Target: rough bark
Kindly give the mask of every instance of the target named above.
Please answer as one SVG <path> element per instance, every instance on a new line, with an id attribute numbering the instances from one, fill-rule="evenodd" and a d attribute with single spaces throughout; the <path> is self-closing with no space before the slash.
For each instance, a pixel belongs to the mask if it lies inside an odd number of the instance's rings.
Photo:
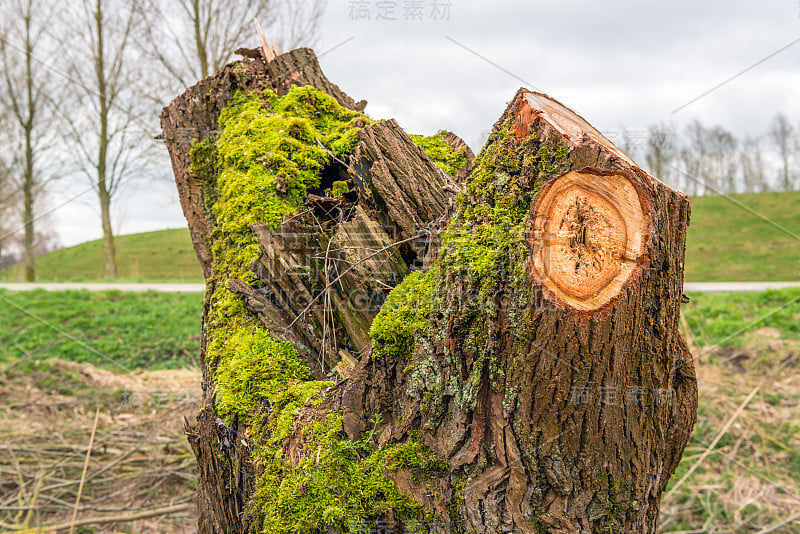
<path id="1" fill-rule="evenodd" d="M 412 434 L 446 461 L 449 469 L 421 480 L 406 469 L 386 470 L 398 489 L 422 505 L 427 515 L 449 532 L 656 532 L 660 496 L 676 467 L 693 426 L 696 412 L 696 386 L 691 356 L 678 329 L 685 235 L 689 216 L 689 200 L 648 175 L 579 116 L 545 95 L 520 90 L 496 125 L 480 157 L 450 178 L 391 120 L 362 128 L 359 144 L 348 161 L 337 161 L 324 171 L 321 191 L 310 194 L 304 207 L 275 228 L 254 224 L 261 254 L 251 267 L 258 284 L 234 280 L 226 287 L 243 298 L 248 310 L 277 339 L 291 341 L 319 380 L 335 367 L 345 379 L 331 386 L 321 406 L 302 408 L 284 445 L 287 473 L 314 451 L 304 450 L 308 428 L 334 409 L 342 412 L 342 432 L 353 441 L 361 439 L 374 413 L 383 416 L 373 430 L 378 447 L 410 441 Z M 209 240 L 215 222 L 205 207 L 214 185 L 191 172 L 189 146 L 215 128 L 219 112 L 236 90 L 272 90 L 281 95 L 291 83 L 311 84 L 351 109 L 362 108 L 324 77 L 311 51 L 303 50 L 281 55 L 267 66 L 259 60 L 231 64 L 187 91 L 162 112 L 162 121 L 181 200 L 203 270 L 209 278 L 213 261 Z M 203 360 L 205 406 L 196 425 L 186 425 L 200 468 L 200 533 L 255 531 L 243 514 L 257 477 L 247 436 L 258 424 L 236 421 L 228 427 L 214 416 L 214 368 Z M 369 328 L 389 292 L 414 268 L 433 278 L 432 309 L 406 355 L 374 350 Z M 335 199 L 322 194 L 326 181 L 347 180 L 352 190 Z M 490 267 L 484 268 L 476 251 L 485 251 Z M 206 314 L 214 287 L 211 278 L 206 296 Z M 454 136 L 447 139 L 454 147 L 464 143 Z M 338 532 L 321 524 L 318 532 Z M 204 329 L 203 351 L 210 341 Z"/>

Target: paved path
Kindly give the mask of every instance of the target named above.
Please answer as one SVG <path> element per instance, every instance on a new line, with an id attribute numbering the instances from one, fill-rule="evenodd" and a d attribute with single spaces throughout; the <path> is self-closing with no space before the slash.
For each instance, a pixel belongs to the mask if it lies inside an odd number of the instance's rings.
<path id="1" fill-rule="evenodd" d="M 178 283 L 0 283 L 0 289 L 4 289 L 22 291 L 41 289 L 49 291 L 68 290 L 84 290 L 95 291 L 116 290 L 130 292 L 138 292 L 153 291 L 167 293 L 203 293 L 205 290 L 205 284 L 201 283 L 190 284 Z"/>
<path id="2" fill-rule="evenodd" d="M 42 289 L 50 291 L 67 290 L 88 290 L 93 291 L 114 290 L 136 292 L 152 291 L 168 293 L 204 293 L 205 285 L 201 283 L 191 284 L 172 283 L 168 284 L 156 283 L 0 283 L 0 289 L 23 291 L 37 289 Z M 719 292 L 756 292 L 771 289 L 778 289 L 790 287 L 800 287 L 800 282 L 712 282 L 708 283 L 687 283 L 683 286 L 685 291 L 718 293 Z"/>

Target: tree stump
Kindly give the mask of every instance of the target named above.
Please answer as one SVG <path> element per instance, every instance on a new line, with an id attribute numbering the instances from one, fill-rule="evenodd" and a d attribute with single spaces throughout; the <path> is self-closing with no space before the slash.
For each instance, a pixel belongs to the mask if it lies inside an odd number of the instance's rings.
<path id="1" fill-rule="evenodd" d="M 577 114 L 547 96 L 521 89 L 501 116 L 477 159 L 453 133 L 424 138 L 409 136 L 393 121 L 374 122 L 359 113 L 363 108 L 326 79 L 309 49 L 280 55 L 267 65 L 259 59 L 234 63 L 189 90 L 163 110 L 162 122 L 181 200 L 207 281 L 202 348 L 204 407 L 196 423 L 186 427 L 200 469 L 199 532 L 657 532 L 659 498 L 680 459 L 696 418 L 697 394 L 692 357 L 678 328 L 689 201 L 646 173 Z M 238 152 L 230 142 L 245 120 L 286 125 L 262 142 L 275 146 L 254 160 L 260 146 Z M 244 208 L 232 183 L 249 196 Z M 292 156 L 275 164 L 282 149 Z M 268 205 L 261 221 L 252 216 Z M 291 88 L 303 84 L 318 92 Z"/>

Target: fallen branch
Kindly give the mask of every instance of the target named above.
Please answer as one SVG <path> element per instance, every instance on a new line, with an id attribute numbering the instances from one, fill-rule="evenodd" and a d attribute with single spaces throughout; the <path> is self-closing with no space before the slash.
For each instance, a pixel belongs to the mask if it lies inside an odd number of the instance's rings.
<path id="1" fill-rule="evenodd" d="M 800 520 L 800 513 L 798 513 L 786 519 L 774 524 L 767 528 L 758 532 L 758 534 L 766 534 L 777 531 L 781 527 L 788 525 L 796 521 Z"/>
<path id="2" fill-rule="evenodd" d="M 47 532 L 71 529 L 72 526 L 90 526 L 115 523 L 122 523 L 185 512 L 191 511 L 194 507 L 193 503 L 178 505 L 129 514 L 125 514 L 116 516 L 100 517 L 93 517 L 82 519 L 72 522 L 59 524 L 45 527 Z"/>

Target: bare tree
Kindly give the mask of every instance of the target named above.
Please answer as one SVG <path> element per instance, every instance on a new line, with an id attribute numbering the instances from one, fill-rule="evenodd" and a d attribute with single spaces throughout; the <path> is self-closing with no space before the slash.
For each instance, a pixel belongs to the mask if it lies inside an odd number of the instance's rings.
<path id="1" fill-rule="evenodd" d="M 74 33 L 77 42 L 70 46 L 70 75 L 77 102 L 76 110 L 71 114 L 68 121 L 82 172 L 94 189 L 98 197 L 104 244 L 105 274 L 112 278 L 116 276 L 116 252 L 112 219 L 112 202 L 126 183 L 147 165 L 145 135 L 141 120 L 148 110 L 142 103 L 141 92 L 148 73 L 137 63 L 141 53 L 135 48 L 136 34 L 142 30 L 142 0 L 81 0 L 80 9 L 76 11 L 73 26 L 82 30 Z"/>
<path id="2" fill-rule="evenodd" d="M 687 192 L 691 194 L 717 194 L 727 192 L 735 192 L 736 188 L 737 166 L 737 152 L 738 140 L 729 132 L 720 126 L 706 128 L 697 119 L 687 125 L 685 145 L 680 152 L 680 157 L 685 171 L 687 183 Z"/>
<path id="3" fill-rule="evenodd" d="M 0 9 L 3 14 L 0 37 L 0 59 L 2 70 L 0 74 L 0 105 L 7 114 L 6 124 L 1 133 L 4 150 L 4 167 L 22 205 L 20 212 L 24 230 L 23 245 L 25 269 L 24 274 L 25 280 L 31 281 L 35 279 L 35 227 L 38 196 L 43 192 L 47 174 L 44 170 L 46 157 L 52 147 L 52 120 L 53 100 L 58 91 L 54 77 L 47 71 L 46 63 L 40 58 L 49 58 L 53 51 L 52 40 L 46 32 L 57 11 L 40 0 L 0 0 Z M 3 190 L 3 195 L 8 196 L 9 192 Z"/>
<path id="4" fill-rule="evenodd" d="M 685 143 L 680 152 L 680 157 L 684 171 L 684 177 L 687 185 L 686 192 L 691 195 L 703 195 L 706 191 L 706 185 L 708 180 L 707 163 L 707 156 L 706 129 L 699 121 L 695 120 L 687 125 Z M 715 184 L 710 184 L 712 188 Z"/>
<path id="5" fill-rule="evenodd" d="M 745 192 L 763 192 L 768 190 L 768 181 L 763 156 L 761 139 L 752 137 L 746 137 L 741 147 L 739 154 L 743 186 Z"/>
<path id="6" fill-rule="evenodd" d="M 708 182 L 715 184 L 717 189 L 713 193 L 737 193 L 737 155 L 738 141 L 731 133 L 720 126 L 715 126 L 706 131 L 706 145 L 708 149 Z"/>
<path id="7" fill-rule="evenodd" d="M 677 154 L 675 143 L 675 133 L 672 127 L 663 123 L 650 126 L 648 132 L 645 157 L 650 173 L 663 182 L 679 187 L 678 180 L 673 180 L 673 172 L 672 167 Z"/>
<path id="8" fill-rule="evenodd" d="M 793 127 L 787 118 L 783 113 L 779 113 L 774 117 L 770 131 L 770 137 L 777 150 L 781 161 L 780 178 L 780 188 L 785 191 L 791 191 L 794 187 L 794 171 L 792 167 L 793 161 L 793 157 L 792 152 L 797 143 L 796 133 Z"/>
<path id="9" fill-rule="evenodd" d="M 310 0 L 302 2 L 287 0 L 148 0 L 147 40 L 151 50 L 172 81 L 167 89 L 173 92 L 192 84 L 197 80 L 207 77 L 233 58 L 234 50 L 249 43 L 256 44 L 253 22 L 255 16 L 265 28 L 270 38 L 282 49 L 314 44 L 325 0 Z"/>

